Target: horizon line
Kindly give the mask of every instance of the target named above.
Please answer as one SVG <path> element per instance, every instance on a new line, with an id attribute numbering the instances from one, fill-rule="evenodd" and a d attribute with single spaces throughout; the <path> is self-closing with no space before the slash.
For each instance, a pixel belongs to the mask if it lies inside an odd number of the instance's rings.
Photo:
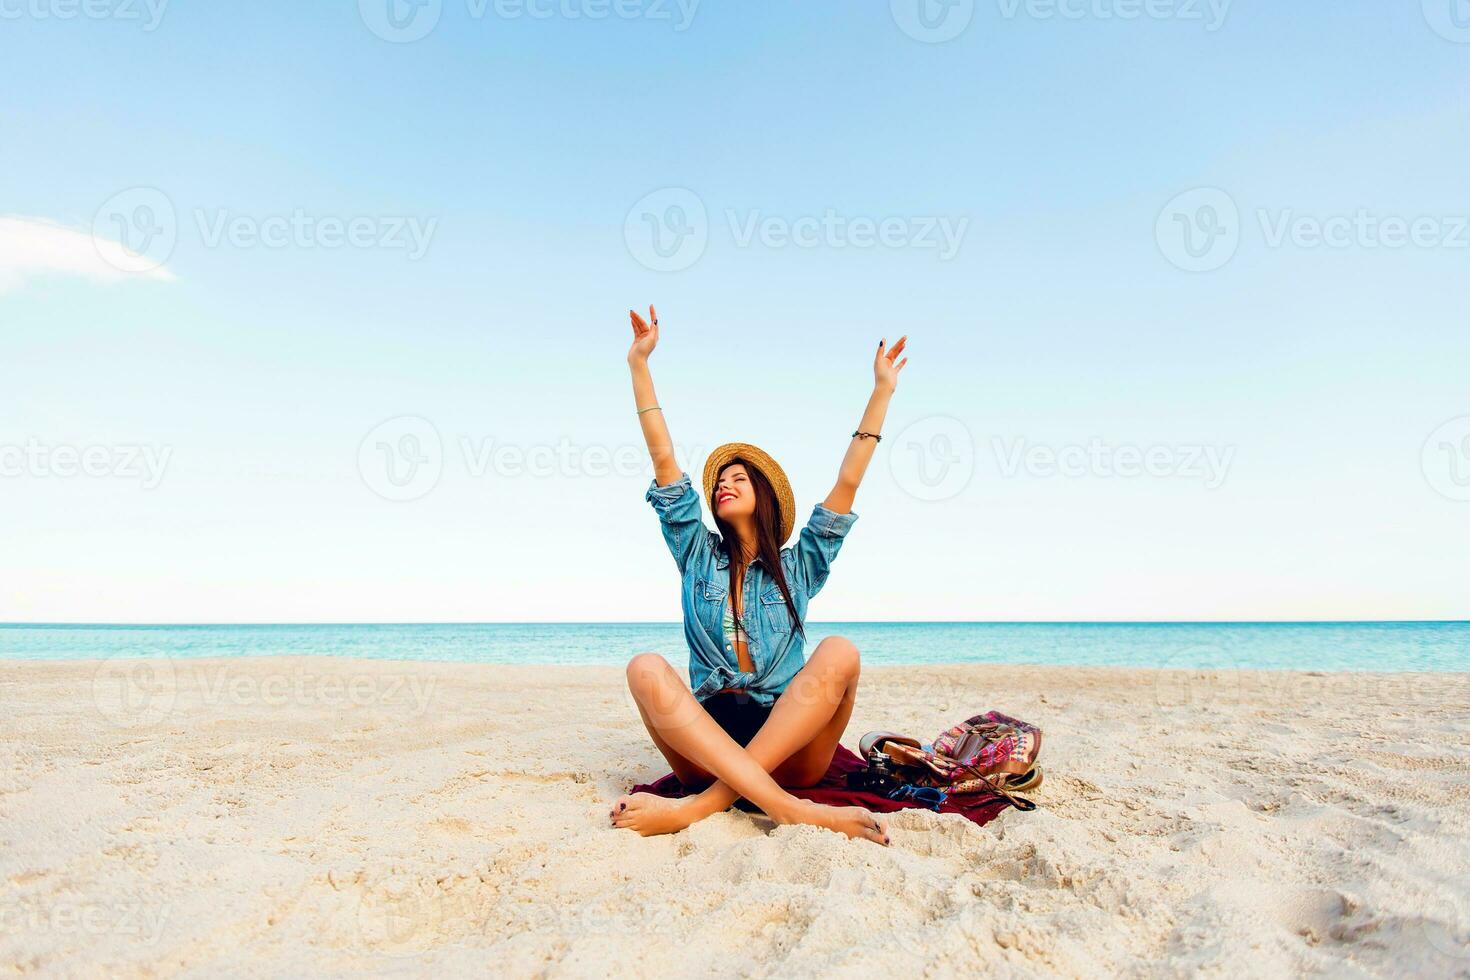
<path id="1" fill-rule="evenodd" d="M 0 628 L 147 628 L 192 627 L 398 627 L 473 626 L 683 626 L 682 620 L 468 620 L 464 621 L 182 621 L 175 622 L 0 621 Z M 1122 620 L 897 620 L 808 619 L 810 624 L 902 625 L 1089 626 L 1150 626 L 1181 625 L 1211 626 L 1290 625 L 1453 625 L 1470 624 L 1470 619 L 1286 619 L 1196 620 L 1192 619 Z"/>

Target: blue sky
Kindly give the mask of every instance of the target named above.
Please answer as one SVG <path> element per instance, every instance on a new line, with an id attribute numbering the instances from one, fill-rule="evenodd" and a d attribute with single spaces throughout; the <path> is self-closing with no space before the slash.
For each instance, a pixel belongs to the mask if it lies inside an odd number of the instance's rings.
<path id="1" fill-rule="evenodd" d="M 658 303 L 665 333 L 653 370 L 672 430 L 696 475 L 706 450 L 732 438 L 760 443 L 788 465 L 803 513 L 825 494 L 867 394 L 876 340 L 910 334 L 912 351 L 839 568 L 812 611 L 817 619 L 1239 619 L 1464 618 L 1470 548 L 1470 331 L 1466 330 L 1470 37 L 1451 5 L 1070 2 L 1065 8 L 1000 0 L 914 10 L 918 0 L 859 5 L 445 0 L 418 10 L 433 29 L 406 44 L 379 37 L 386 2 L 231 5 L 94 0 L 87 16 L 63 0 L 0 1 L 0 166 L 0 393 L 0 621 L 640 620 L 678 617 L 676 580 L 643 494 L 650 474 L 606 462 L 641 451 L 625 366 L 627 308 Z M 686 251 L 662 261 L 640 230 L 696 228 Z M 120 248 L 128 223 L 163 231 L 132 256 Z M 395 487 L 385 466 L 418 456 L 420 482 Z M 67 453 L 92 453 L 95 474 L 72 473 Z"/>

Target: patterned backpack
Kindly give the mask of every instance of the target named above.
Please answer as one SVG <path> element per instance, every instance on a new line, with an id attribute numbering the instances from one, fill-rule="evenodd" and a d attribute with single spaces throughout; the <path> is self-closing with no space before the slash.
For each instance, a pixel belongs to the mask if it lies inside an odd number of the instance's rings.
<path id="1" fill-rule="evenodd" d="M 1035 810 L 1035 803 L 1012 794 L 1037 789 L 1044 775 L 1036 761 L 1041 747 L 1041 729 L 994 710 L 970 718 L 938 735 L 931 744 L 922 744 L 918 739 L 889 732 L 869 732 L 860 740 L 860 754 L 870 766 L 863 779 L 879 786 L 885 779 L 900 786 L 940 790 L 942 796 L 984 794 L 1001 796 L 1021 811 Z"/>

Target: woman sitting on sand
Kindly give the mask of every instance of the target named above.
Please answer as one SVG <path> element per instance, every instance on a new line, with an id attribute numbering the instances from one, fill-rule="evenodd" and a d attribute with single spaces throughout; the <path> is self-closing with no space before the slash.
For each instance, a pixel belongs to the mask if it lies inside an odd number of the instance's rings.
<path id="1" fill-rule="evenodd" d="M 652 740 L 685 787 L 706 787 L 697 795 L 674 801 L 642 792 L 620 798 L 610 814 L 614 826 L 650 835 L 677 831 L 745 797 L 778 823 L 806 823 L 886 844 L 886 826 L 862 807 L 831 807 L 796 798 L 782 788 L 814 786 L 826 772 L 853 709 L 859 674 L 859 652 L 849 640 L 834 636 L 822 640 L 803 664 L 803 621 L 807 603 L 824 585 L 832 562 L 856 517 L 850 506 L 872 455 L 903 361 L 904 337 L 889 351 L 880 341 L 874 363 L 874 390 L 841 465 L 836 484 L 802 530 L 794 547 L 782 548 L 795 526 L 795 504 L 784 471 L 765 453 L 750 444 L 731 443 L 714 450 L 705 466 L 702 487 L 720 534 L 711 533 L 702 522 L 699 496 L 675 461 L 670 433 L 656 402 L 648 361 L 659 337 L 657 314 L 651 306 L 649 323 L 630 310 L 634 340 L 628 355 L 639 418 L 654 466 L 654 481 L 646 496 L 660 517 L 664 537 L 682 575 L 682 601 L 692 690 L 663 656 L 641 652 L 628 663 L 626 678 Z"/>

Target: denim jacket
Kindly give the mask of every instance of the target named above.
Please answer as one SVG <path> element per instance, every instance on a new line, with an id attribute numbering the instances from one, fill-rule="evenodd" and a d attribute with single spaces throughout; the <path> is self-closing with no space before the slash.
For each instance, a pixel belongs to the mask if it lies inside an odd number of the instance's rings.
<path id="1" fill-rule="evenodd" d="M 700 497 L 686 472 L 677 481 L 662 488 L 653 480 L 645 496 L 660 518 L 663 535 L 682 575 L 682 606 L 685 637 L 690 652 L 689 677 L 694 694 L 701 702 L 722 689 L 746 689 L 758 703 L 770 706 L 804 665 L 802 636 L 794 631 L 782 594 L 775 580 L 757 559 L 745 571 L 741 610 L 754 672 L 741 672 L 734 649 L 724 636 L 723 619 L 730 579 L 728 555 L 716 534 L 703 525 Z M 786 580 L 799 616 L 805 623 L 808 601 L 825 585 L 830 567 L 857 515 L 837 513 L 818 503 L 793 547 L 782 548 L 780 555 Z"/>

